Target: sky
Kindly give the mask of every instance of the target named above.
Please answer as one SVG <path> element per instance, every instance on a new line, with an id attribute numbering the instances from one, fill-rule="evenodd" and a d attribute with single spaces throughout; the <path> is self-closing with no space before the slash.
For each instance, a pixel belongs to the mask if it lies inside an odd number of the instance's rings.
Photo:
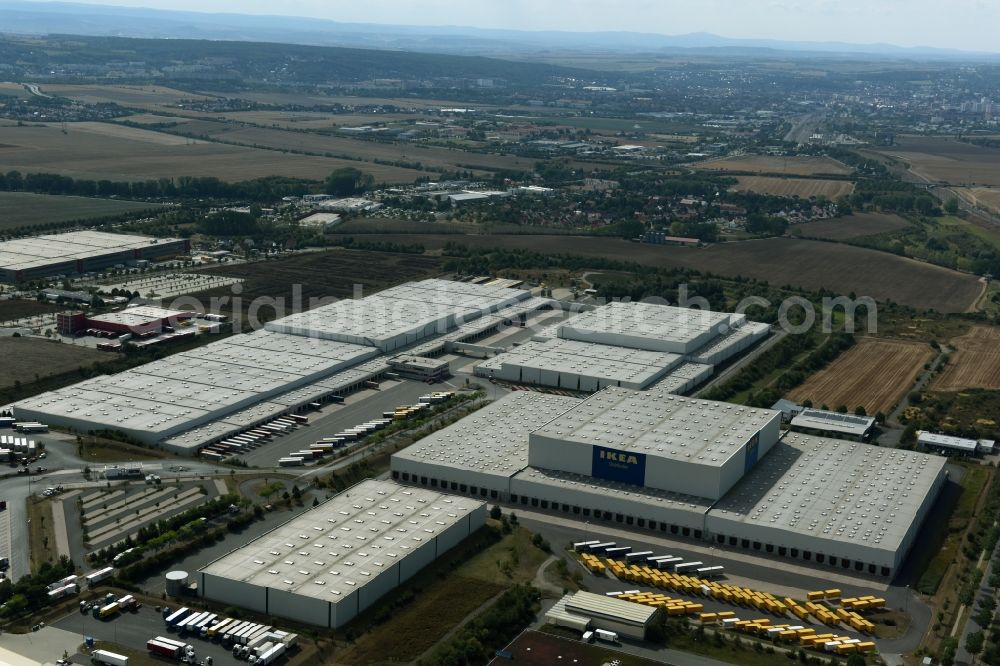
<path id="1" fill-rule="evenodd" d="M 599 31 L 612 30 L 677 34 L 708 32 L 732 38 L 757 38 L 802 41 L 837 41 L 855 43 L 887 43 L 902 46 L 924 46 L 995 52 L 1000 49 L 995 30 L 1000 23 L 1000 0 L 377 0 L 366 2 L 347 2 L 343 0 L 97 0 L 88 4 L 131 6 L 206 12 L 224 12 L 312 17 L 347 22 L 364 22 L 403 25 L 443 25 L 532 30 Z"/>

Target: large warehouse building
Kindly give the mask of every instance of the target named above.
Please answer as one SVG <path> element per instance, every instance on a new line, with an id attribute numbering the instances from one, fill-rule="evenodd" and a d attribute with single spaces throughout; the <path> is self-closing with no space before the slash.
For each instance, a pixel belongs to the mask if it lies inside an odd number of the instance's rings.
<path id="1" fill-rule="evenodd" d="M 535 334 L 532 340 L 478 364 L 475 369 L 476 376 L 513 383 L 538 385 L 591 393 L 607 386 L 641 389 L 661 386 L 674 393 L 683 394 L 712 375 L 715 366 L 741 353 L 768 335 L 770 328 L 765 324 L 747 321 L 743 314 L 714 312 L 640 302 L 614 302 L 573 316 L 563 322 L 549 326 Z"/>
<path id="2" fill-rule="evenodd" d="M 660 389 L 639 392 L 612 386 L 584 400 L 518 391 L 393 455 L 392 478 L 405 482 L 543 510 L 558 511 L 581 519 L 614 521 L 637 529 L 655 531 L 817 564 L 888 577 L 896 573 L 946 478 L 943 461 L 933 456 L 796 433 L 779 434 L 781 412 L 681 397 Z"/>
<path id="3" fill-rule="evenodd" d="M 234 336 L 113 375 L 95 377 L 72 386 L 25 399 L 12 406 L 17 417 L 83 432 L 110 430 L 181 453 L 196 453 L 199 449 L 315 402 L 341 396 L 388 372 L 392 365 L 388 350 L 450 336 L 470 336 L 549 305 L 550 301 L 531 298 L 527 291 L 441 280 L 427 280 L 395 287 L 362 299 L 342 301 L 271 322 L 264 330 Z M 134 309 L 112 316 L 112 323 L 132 324 Z"/>
<path id="4" fill-rule="evenodd" d="M 72 232 L 17 239 L 0 243 L 0 278 L 6 282 L 15 283 L 46 278 L 58 275 L 72 275 L 101 270 L 119 264 L 127 264 L 140 260 L 156 260 L 186 254 L 190 251 L 190 241 L 183 239 L 166 239 L 143 236 L 117 234 L 93 231 Z"/>
<path id="5" fill-rule="evenodd" d="M 203 567 L 197 574 L 199 595 L 214 601 L 317 626 L 335 628 L 344 625 L 485 524 L 487 505 L 477 500 L 419 488 L 404 487 L 390 481 L 366 480 Z"/>

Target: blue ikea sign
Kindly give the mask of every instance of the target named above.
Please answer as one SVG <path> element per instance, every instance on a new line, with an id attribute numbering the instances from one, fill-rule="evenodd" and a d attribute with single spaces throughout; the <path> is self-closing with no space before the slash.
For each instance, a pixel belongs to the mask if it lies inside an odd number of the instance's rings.
<path id="1" fill-rule="evenodd" d="M 643 486 L 645 479 L 646 458 L 645 454 L 618 450 L 597 446 L 592 446 L 592 470 L 591 475 L 596 478 Z"/>

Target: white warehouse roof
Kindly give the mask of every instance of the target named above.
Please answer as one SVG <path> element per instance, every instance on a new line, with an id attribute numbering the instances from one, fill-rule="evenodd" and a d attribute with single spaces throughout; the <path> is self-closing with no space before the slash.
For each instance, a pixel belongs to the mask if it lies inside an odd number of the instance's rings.
<path id="1" fill-rule="evenodd" d="M 978 450 L 979 441 L 970 439 L 923 431 L 918 431 L 918 444 L 927 445 L 953 449 L 974 453 Z"/>
<path id="2" fill-rule="evenodd" d="M 434 432 L 392 456 L 392 469 L 410 470 L 413 463 L 441 466 L 501 477 L 506 486 L 505 480 L 528 465 L 528 432 L 548 422 L 580 402 L 577 398 L 527 391 L 516 391 L 506 395 L 444 429 Z"/>
<path id="3" fill-rule="evenodd" d="M 182 242 L 181 239 L 160 239 L 148 236 L 130 235 L 92 231 L 75 231 L 66 233 L 45 235 L 12 240 L 0 243 L 0 267 L 12 270 L 20 270 L 65 261 L 90 258 L 147 248 L 155 245 Z"/>
<path id="4" fill-rule="evenodd" d="M 302 336 L 336 340 L 372 346 L 388 351 L 416 342 L 431 335 L 445 333 L 463 322 L 477 319 L 485 314 L 495 312 L 530 297 L 530 292 L 433 279 L 396 286 L 363 299 L 338 301 L 267 323 L 265 329 Z"/>
<path id="5" fill-rule="evenodd" d="M 493 376 L 501 380 L 557 386 L 577 390 L 592 391 L 608 385 L 614 385 L 637 389 L 645 388 L 681 362 L 682 356 L 675 354 L 647 351 L 572 340 L 551 339 L 546 341 L 529 341 L 479 364 L 476 369 L 477 376 Z"/>
<path id="6" fill-rule="evenodd" d="M 446 495 L 425 489 L 402 487 L 390 481 L 367 480 L 203 567 L 199 572 L 260 587 L 275 588 L 334 603 L 369 584 L 382 572 L 426 546 L 434 548 L 434 537 L 485 505 L 472 498 Z"/>
<path id="7" fill-rule="evenodd" d="M 875 423 L 874 417 L 862 416 L 817 409 L 807 408 L 802 411 L 793 418 L 791 422 L 792 426 L 827 432 L 832 432 L 861 437 L 873 427 Z"/>
<path id="8" fill-rule="evenodd" d="M 863 562 L 876 562 L 883 566 L 895 567 L 912 542 L 921 522 L 945 477 L 945 460 L 928 454 L 874 446 L 869 444 L 789 433 L 772 450 L 764 463 L 751 472 L 710 510 L 707 525 L 712 533 L 746 536 L 759 541 L 794 545 L 796 539 L 801 541 L 800 548 L 834 554 Z"/>
<path id="9" fill-rule="evenodd" d="M 636 302 L 612 302 L 607 305 L 578 315 L 558 327 L 558 334 L 561 338 L 592 342 L 657 351 L 687 354 L 703 346 L 710 340 L 745 322 L 745 314 L 723 313 L 664 305 Z"/>
<path id="10" fill-rule="evenodd" d="M 721 466 L 754 435 L 780 415 L 778 411 L 673 395 L 661 390 L 637 391 L 610 387 L 589 397 L 578 405 L 532 433 L 532 438 L 543 437 L 570 443 L 605 446 L 658 458 L 672 459 L 707 466 Z"/>

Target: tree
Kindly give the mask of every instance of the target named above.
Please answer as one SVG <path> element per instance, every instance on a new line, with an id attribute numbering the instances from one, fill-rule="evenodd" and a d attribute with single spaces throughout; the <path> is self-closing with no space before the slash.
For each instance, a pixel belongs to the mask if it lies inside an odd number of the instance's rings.
<path id="1" fill-rule="evenodd" d="M 495 520 L 499 520 L 502 515 L 502 510 L 498 505 L 494 505 L 490 511 L 490 517 Z"/>
<path id="2" fill-rule="evenodd" d="M 848 658 L 847 662 L 847 666 L 865 666 L 866 662 L 865 658 L 861 654 L 855 653 Z"/>
<path id="3" fill-rule="evenodd" d="M 959 203 L 957 198 L 953 197 L 948 199 L 944 206 L 945 211 L 953 216 L 959 212 Z"/>
<path id="4" fill-rule="evenodd" d="M 374 183 L 374 178 L 370 175 L 352 167 L 345 167 L 333 171 L 327 178 L 325 182 L 326 193 L 335 196 L 352 196 L 370 189 Z"/>

